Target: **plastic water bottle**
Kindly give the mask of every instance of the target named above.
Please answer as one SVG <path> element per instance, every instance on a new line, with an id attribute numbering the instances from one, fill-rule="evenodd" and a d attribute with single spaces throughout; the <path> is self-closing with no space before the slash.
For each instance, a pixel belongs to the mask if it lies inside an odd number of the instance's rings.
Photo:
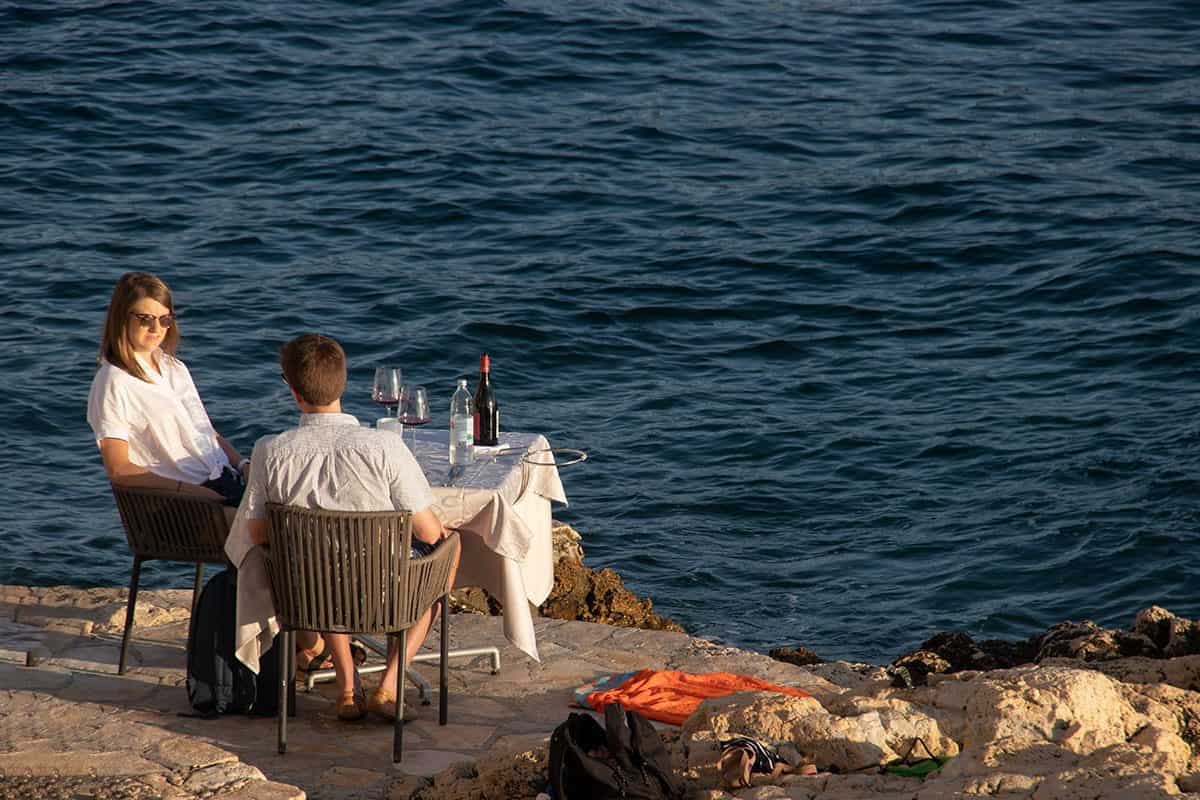
<path id="1" fill-rule="evenodd" d="M 470 464 L 474 459 L 473 452 L 474 438 L 473 399 L 467 387 L 467 379 L 459 379 L 457 388 L 451 400 L 450 413 L 450 429 L 449 460 L 452 467 Z"/>

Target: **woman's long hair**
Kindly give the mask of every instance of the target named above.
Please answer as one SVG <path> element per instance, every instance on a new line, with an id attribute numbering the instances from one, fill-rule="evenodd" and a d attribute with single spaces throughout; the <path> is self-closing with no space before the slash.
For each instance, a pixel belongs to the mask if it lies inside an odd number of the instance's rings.
<path id="1" fill-rule="evenodd" d="M 160 303 L 174 315 L 173 299 L 170 290 L 162 280 L 154 275 L 142 272 L 128 272 L 121 277 L 114 290 L 108 309 L 99 352 L 100 357 L 143 381 L 150 380 L 135 357 L 128 336 L 129 325 L 134 324 L 130 308 L 139 300 L 148 297 Z M 180 341 L 178 320 L 166 332 L 160 349 L 173 356 Z"/>

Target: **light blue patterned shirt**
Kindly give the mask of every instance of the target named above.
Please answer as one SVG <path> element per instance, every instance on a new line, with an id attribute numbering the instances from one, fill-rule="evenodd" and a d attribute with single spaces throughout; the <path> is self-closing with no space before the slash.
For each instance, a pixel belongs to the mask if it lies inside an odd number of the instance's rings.
<path id="1" fill-rule="evenodd" d="M 354 416 L 342 413 L 301 414 L 299 426 L 279 434 L 262 437 L 255 444 L 245 505 L 247 519 L 260 519 L 266 517 L 266 504 L 270 502 L 334 511 L 372 511 L 405 510 L 418 513 L 434 504 L 434 497 L 422 470 L 400 436 L 394 433 L 361 427 Z"/>

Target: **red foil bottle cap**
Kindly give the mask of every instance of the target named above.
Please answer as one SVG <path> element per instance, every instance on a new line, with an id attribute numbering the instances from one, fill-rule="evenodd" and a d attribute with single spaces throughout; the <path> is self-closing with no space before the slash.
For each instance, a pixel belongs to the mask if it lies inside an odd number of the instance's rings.
<path id="1" fill-rule="evenodd" d="M 480 368 L 481 372 L 490 372 L 490 358 L 489 354 L 485 353 L 480 356 Z"/>

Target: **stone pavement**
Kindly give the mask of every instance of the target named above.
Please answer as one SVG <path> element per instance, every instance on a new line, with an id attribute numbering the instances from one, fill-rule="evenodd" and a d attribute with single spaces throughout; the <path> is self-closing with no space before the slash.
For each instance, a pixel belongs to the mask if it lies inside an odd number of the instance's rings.
<path id="1" fill-rule="evenodd" d="M 385 798 L 401 800 L 429 783 L 430 776 L 497 751 L 545 742 L 553 728 L 570 713 L 573 688 L 598 675 L 650 667 L 702 672 L 720 670 L 749 674 L 822 693 L 834 687 L 807 671 L 754 653 L 715 646 L 682 633 L 636 630 L 582 622 L 537 619 L 536 628 L 542 664 L 529 659 L 504 641 L 500 618 L 457 614 L 451 618 L 452 647 L 501 646 L 502 670 L 493 676 L 487 657 L 452 662 L 450 673 L 450 725 L 438 727 L 436 705 L 419 707 L 419 718 L 406 726 L 403 763 L 391 765 L 391 725 L 375 718 L 347 725 L 333 716 L 333 684 L 319 684 L 311 693 L 297 692 L 297 716 L 289 720 L 289 753 L 277 754 L 275 719 L 233 716 L 210 720 L 179 716 L 188 710 L 185 686 L 185 645 L 191 592 L 186 590 L 141 591 L 128 671 L 123 677 L 116 674 L 125 596 L 124 589 L 0 586 L 0 798 L 77 797 L 250 800 Z M 420 664 L 417 669 L 436 687 L 436 665 Z M 42 656 L 38 666 L 25 667 L 28 652 Z M 378 676 L 363 678 L 369 689 Z"/>

